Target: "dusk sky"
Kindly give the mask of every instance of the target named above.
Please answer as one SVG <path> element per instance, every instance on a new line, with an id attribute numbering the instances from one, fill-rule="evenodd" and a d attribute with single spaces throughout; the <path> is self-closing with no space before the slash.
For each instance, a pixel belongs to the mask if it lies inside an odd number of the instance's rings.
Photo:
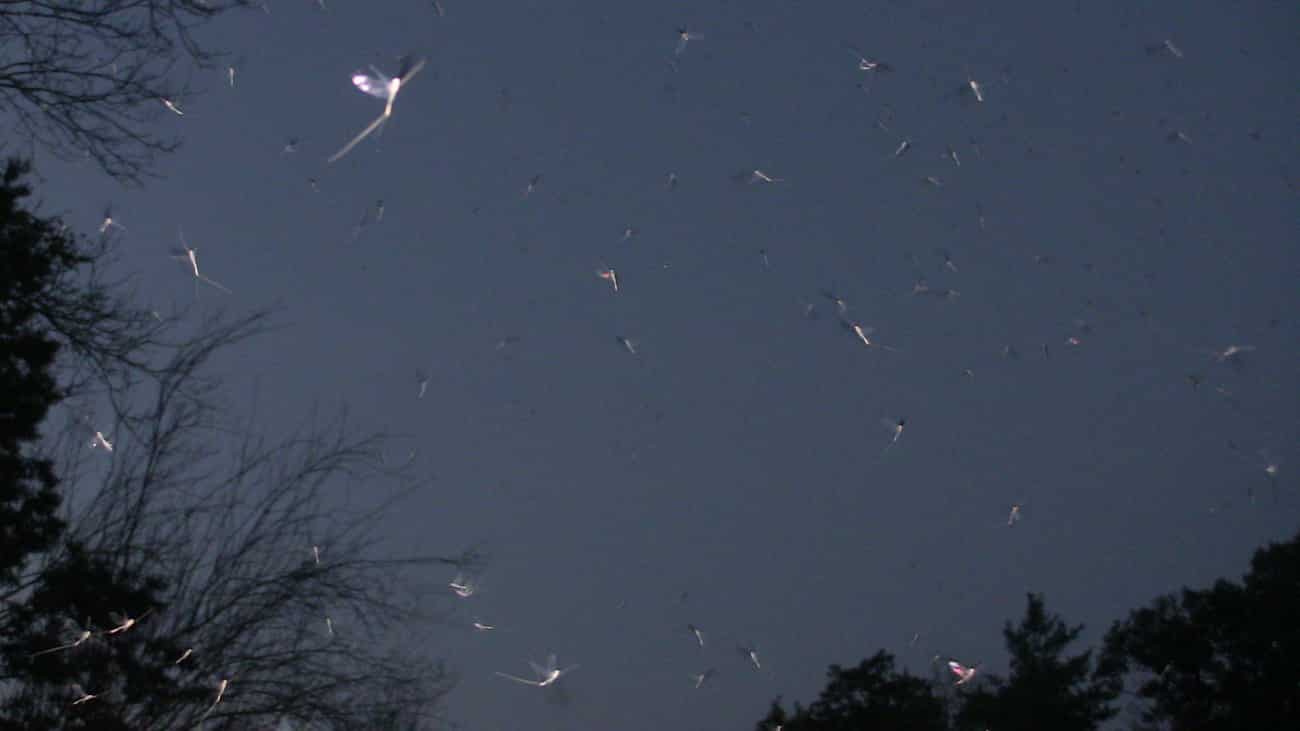
<path id="1" fill-rule="evenodd" d="M 241 344 L 219 359 L 235 414 L 254 406 L 272 436 L 346 404 L 356 430 L 389 429 L 432 481 L 385 520 L 392 554 L 451 554 L 477 544 L 491 557 L 472 598 L 442 591 L 454 573 L 432 569 L 426 580 L 454 610 L 453 620 L 411 638 L 460 673 L 445 714 L 462 729 L 752 729 L 774 697 L 812 702 L 830 664 L 852 665 L 883 648 L 926 677 L 937 654 L 1006 674 L 1002 623 L 1019 618 L 1032 591 L 1095 644 L 1110 622 L 1160 594 L 1242 575 L 1255 548 L 1296 535 L 1300 505 L 1294 469 L 1300 464 L 1300 249 L 1297 232 L 1300 6 L 1293 2 L 748 2 L 444 1 L 390 0 L 268 0 L 269 10 L 222 17 L 201 36 L 236 66 L 193 73 L 197 94 L 178 116 L 160 108 L 156 127 L 185 140 L 145 187 L 126 189 L 94 168 L 35 154 L 42 207 L 92 236 L 112 203 L 121 272 L 132 274 L 142 302 L 164 314 L 194 302 L 193 277 L 167 254 L 182 227 L 203 273 L 232 290 L 200 289 L 201 310 L 278 308 L 276 332 Z M 325 161 L 384 108 L 349 81 L 369 64 L 393 74 L 403 53 L 428 62 L 401 92 L 390 121 L 335 164 Z M 562 678 L 563 702 L 494 674 L 526 675 L 551 652 L 578 669 Z M 1236 368 L 1214 356 L 1233 345 L 1252 346 Z M 862 71 L 853 49 L 894 69 Z M 679 25 L 701 36 L 676 55 Z M 753 644 L 763 664 L 757 671 L 736 648 Z M 718 674 L 697 691 L 691 676 L 711 667 Z M 907 423 L 893 446 L 884 419 Z M 868 347 L 847 325 L 875 328 Z M 735 180 L 757 169 L 779 182 Z M 618 291 L 596 271 L 615 269 Z M 707 633 L 701 650 L 686 625 Z M 473 632 L 475 617 L 500 629 Z"/>

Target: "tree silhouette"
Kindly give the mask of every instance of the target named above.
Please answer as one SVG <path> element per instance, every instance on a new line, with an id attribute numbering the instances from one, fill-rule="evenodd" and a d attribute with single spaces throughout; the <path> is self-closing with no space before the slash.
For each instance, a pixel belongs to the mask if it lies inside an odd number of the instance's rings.
<path id="1" fill-rule="evenodd" d="M 1141 722 L 1176 731 L 1231 729 L 1295 728 L 1300 721 L 1300 672 L 1295 659 L 1300 656 L 1300 629 L 1295 618 L 1300 615 L 1300 535 L 1288 542 L 1270 545 L 1255 552 L 1249 570 L 1241 584 L 1219 579 L 1209 590 L 1183 589 L 1179 596 L 1163 595 L 1112 626 L 1105 639 L 1104 661 L 1116 671 L 1125 673 L 1140 704 Z"/>
<path id="2" fill-rule="evenodd" d="M 482 559 L 477 553 L 392 559 L 383 556 L 377 522 L 393 504 L 419 486 L 408 469 L 385 464 L 383 435 L 353 436 L 344 418 L 318 420 L 311 416 L 287 439 L 260 435 L 256 413 L 240 422 L 225 411 L 230 395 L 211 370 L 212 358 L 266 330 L 269 314 L 259 311 L 233 320 L 217 314 L 195 323 L 176 317 L 140 329 L 147 319 L 93 276 L 73 271 L 94 265 L 94 249 L 81 246 L 53 221 L 42 221 L 10 205 L 0 227 L 7 253 L 0 265 L 0 343 L 33 344 L 0 349 L 0 412 L 8 451 L 0 456 L 21 467 L 45 417 L 39 480 L 31 485 L 21 470 L 0 473 L 0 529 L 9 579 L 0 613 L 0 729 L 236 729 L 290 722 L 321 728 L 415 729 L 427 723 L 453 679 L 440 663 L 418 655 L 408 639 L 449 607 L 425 600 L 407 569 L 438 565 L 469 571 Z M 109 401 L 114 449 L 88 450 L 83 401 Z M 46 412 L 66 393 L 75 393 L 66 427 L 57 431 Z M 5 200 L 21 199 L 21 166 L 11 166 Z M 44 515 L 50 526 L 33 539 L 22 533 L 40 526 Z M 337 498 L 361 487 L 352 507 Z M 44 502 L 22 502 L 27 493 L 44 495 Z"/>
<path id="3" fill-rule="evenodd" d="M 60 502 L 52 461 L 32 453 L 42 424 L 50 408 L 63 398 L 53 375 L 60 344 L 44 330 L 35 300 L 65 273 L 85 262 L 69 239 L 62 234 L 53 222 L 38 218 L 21 207 L 30 190 L 21 181 L 29 168 L 19 161 L 9 160 L 0 179 L 0 288 L 0 590 L 7 601 L 23 588 L 23 569 L 33 554 L 50 549 L 62 533 L 63 523 L 56 514 Z"/>
<path id="4" fill-rule="evenodd" d="M 263 5 L 257 0 L 134 0 L 130 2 L 89 2 L 82 0 L 18 0 L 0 5 L 0 106 L 13 117 L 15 132 L 67 160 L 88 155 L 108 174 L 125 181 L 139 182 L 157 153 L 173 150 L 178 142 L 154 136 L 145 126 L 160 115 L 171 115 L 163 100 L 181 105 L 189 95 L 188 86 L 175 83 L 176 67 L 186 60 L 202 68 L 210 68 L 218 57 L 198 42 L 194 33 L 206 22 L 231 10 Z"/>
<path id="5" fill-rule="evenodd" d="M 796 703 L 792 714 L 787 714 L 778 699 L 774 701 L 768 714 L 757 726 L 758 731 L 770 731 L 780 725 L 784 731 L 871 731 L 875 729 L 899 729 L 911 731 L 947 731 L 945 703 L 927 680 L 894 670 L 894 656 L 882 650 L 849 670 L 833 664 L 828 670 L 829 682 L 817 700 L 806 709 Z"/>
<path id="6" fill-rule="evenodd" d="M 0 179 L 0 307 L 0 461 L 0 585 L 5 603 L 0 612 L 0 629 L 7 642 L 38 636 L 47 628 L 51 647 L 70 642 L 71 620 L 52 623 L 41 618 L 53 586 L 72 585 L 108 600 L 130 597 L 133 604 L 147 605 L 150 585 L 114 572 L 67 540 L 65 520 L 55 514 L 64 500 L 53 460 L 42 452 L 41 430 L 51 409 L 66 398 L 70 389 L 58 378 L 69 355 L 106 356 L 130 328 L 94 276 L 82 278 L 88 288 L 79 291 L 70 285 L 95 256 L 55 219 L 42 218 L 23 207 L 32 190 L 22 181 L 31 168 L 25 162 L 9 160 Z M 0 658 L 0 677 L 10 692 L 0 716 L 0 727 L 37 729 L 61 727 L 61 721 L 34 715 L 18 721 L 33 687 L 45 683 L 64 684 L 69 676 L 55 671 L 31 674 L 23 665 L 27 659 L 6 645 Z M 135 677 L 135 665 L 99 654 L 101 664 L 114 666 L 126 676 Z M 96 729 L 126 728 L 102 716 L 101 708 L 89 709 Z M 57 567 L 47 563 L 49 556 L 65 551 L 68 559 Z M 89 651 L 96 645 L 83 638 L 77 645 Z M 76 446 L 85 445 L 81 432 Z"/>
<path id="7" fill-rule="evenodd" d="M 1010 656 L 1010 677 L 985 676 L 984 682 L 967 693 L 957 716 L 957 727 L 963 729 L 995 728 L 1010 731 L 1040 729 L 1050 720 L 1050 727 L 1064 731 L 1086 731 L 1097 728 L 1118 711 L 1111 705 L 1119 694 L 1119 680 L 1111 673 L 1093 671 L 1091 650 L 1072 656 L 1064 656 L 1067 647 L 1077 640 L 1083 629 L 1082 625 L 1069 628 L 1058 615 L 1048 615 L 1042 595 L 1028 594 L 1025 616 L 1016 627 L 1006 623 L 1003 633 Z"/>

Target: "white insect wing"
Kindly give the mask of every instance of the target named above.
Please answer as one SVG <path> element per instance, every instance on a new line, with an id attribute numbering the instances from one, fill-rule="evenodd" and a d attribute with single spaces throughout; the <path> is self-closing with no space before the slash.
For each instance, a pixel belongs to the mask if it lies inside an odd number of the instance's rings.
<path id="1" fill-rule="evenodd" d="M 352 82 L 357 89 L 368 95 L 383 99 L 387 98 L 389 91 L 389 79 L 377 71 L 372 75 L 359 71 L 352 75 Z"/>

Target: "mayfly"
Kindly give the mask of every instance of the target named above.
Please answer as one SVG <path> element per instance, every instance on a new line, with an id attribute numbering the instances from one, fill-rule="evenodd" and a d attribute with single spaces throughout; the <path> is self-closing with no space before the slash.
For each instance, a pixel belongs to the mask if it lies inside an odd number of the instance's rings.
<path id="1" fill-rule="evenodd" d="M 1147 51 L 1149 55 L 1167 54 L 1177 59 L 1183 59 L 1184 55 L 1180 48 L 1172 42 L 1172 40 L 1167 39 L 1159 43 L 1147 47 Z"/>
<path id="2" fill-rule="evenodd" d="M 220 704 L 229 685 L 230 680 L 227 678 L 223 678 L 218 684 L 216 697 L 213 703 L 202 716 L 204 719 Z"/>
<path id="3" fill-rule="evenodd" d="M 949 253 L 946 249 L 936 249 L 934 253 L 943 259 L 945 268 L 952 272 L 956 273 L 960 270 L 953 261 Z"/>
<path id="4" fill-rule="evenodd" d="M 175 102 L 166 98 L 160 98 L 160 100 L 165 107 L 179 116 L 184 116 L 184 113 Z"/>
<path id="5" fill-rule="evenodd" d="M 619 292 L 619 286 L 616 270 L 612 268 L 605 268 L 607 269 L 598 270 L 597 274 L 600 278 L 610 282 L 615 293 Z"/>
<path id="6" fill-rule="evenodd" d="M 883 418 L 879 421 L 886 429 L 892 433 L 892 437 L 890 441 L 882 451 L 887 451 L 898 442 L 905 428 L 906 419 L 902 418 L 895 419 L 889 418 Z"/>
<path id="7" fill-rule="evenodd" d="M 716 674 L 716 670 L 713 668 L 709 668 L 703 672 L 694 674 L 691 676 L 694 681 L 695 690 L 701 688 L 703 684 Z"/>
<path id="8" fill-rule="evenodd" d="M 409 57 L 403 57 L 398 75 L 390 78 L 371 65 L 372 75 L 359 70 L 352 75 L 352 82 L 357 89 L 368 95 L 385 100 L 385 109 L 381 114 L 341 149 L 328 159 L 328 163 L 333 163 L 344 156 L 354 147 L 391 117 L 395 99 L 402 87 L 413 79 L 425 65 L 424 58 L 413 60 Z"/>
<path id="9" fill-rule="evenodd" d="M 847 314 L 848 304 L 845 298 L 830 289 L 821 289 L 820 294 L 825 298 L 829 300 L 834 304 L 841 315 Z"/>
<path id="10" fill-rule="evenodd" d="M 98 694 L 94 694 L 86 692 L 79 685 L 75 683 L 71 685 L 71 690 L 78 696 L 72 703 L 72 705 L 78 705 L 83 704 L 98 697 Z"/>
<path id="11" fill-rule="evenodd" d="M 677 27 L 678 42 L 674 54 L 679 56 L 685 51 L 687 46 L 690 41 L 701 40 L 705 37 L 700 34 L 691 32 L 685 27 Z"/>
<path id="12" fill-rule="evenodd" d="M 78 633 L 66 643 L 62 645 L 37 652 L 30 655 L 34 658 L 39 656 L 77 647 L 90 640 L 93 635 L 93 630 L 78 627 Z M 68 623 L 71 627 L 76 625 L 70 619 Z"/>
<path id="13" fill-rule="evenodd" d="M 858 59 L 858 70 L 866 72 L 891 72 L 895 69 L 891 65 L 885 62 L 869 58 L 861 53 L 861 51 L 851 45 L 845 44 L 845 49 L 849 51 L 854 57 Z"/>
<path id="14" fill-rule="evenodd" d="M 636 356 L 638 352 L 637 349 L 636 342 L 624 336 L 618 335 L 620 336 L 616 336 L 616 341 L 632 355 Z"/>
<path id="15" fill-rule="evenodd" d="M 1242 354 L 1256 350 L 1253 345 L 1230 345 L 1224 349 L 1212 353 L 1214 360 L 1220 363 L 1225 363 L 1238 368 L 1242 367 Z"/>
<path id="16" fill-rule="evenodd" d="M 950 300 L 957 299 L 960 295 L 960 291 L 949 288 L 936 288 L 929 286 L 925 279 L 920 279 L 913 285 L 912 294 L 915 296 L 927 295 Z"/>
<path id="17" fill-rule="evenodd" d="M 689 631 L 693 634 L 700 648 L 705 647 L 705 641 L 703 631 L 693 624 L 688 624 L 687 627 Z"/>
<path id="18" fill-rule="evenodd" d="M 845 321 L 844 326 L 852 332 L 866 347 L 878 347 L 895 353 L 897 349 L 874 341 L 870 337 L 875 330 L 872 326 L 863 326 L 856 322 L 851 322 Z"/>
<path id="19" fill-rule="evenodd" d="M 96 430 L 89 444 L 90 448 L 101 448 L 108 452 L 112 453 L 114 450 L 114 445 L 105 436 L 101 431 Z"/>
<path id="20" fill-rule="evenodd" d="M 227 65 L 226 69 L 226 73 L 229 86 L 233 89 L 236 85 L 236 77 L 239 69 L 243 68 L 246 59 L 242 56 Z"/>
<path id="21" fill-rule="evenodd" d="M 1020 503 L 1011 505 L 1007 521 L 1007 526 L 1013 526 L 1021 517 L 1021 507 Z"/>
<path id="22" fill-rule="evenodd" d="M 983 86 L 971 76 L 968 69 L 967 74 L 967 83 L 977 102 L 982 103 L 985 101 L 983 93 Z"/>
<path id="23" fill-rule="evenodd" d="M 1278 478 L 1281 466 L 1280 461 L 1272 456 L 1267 449 L 1262 448 L 1256 451 L 1255 456 L 1248 455 L 1232 440 L 1228 440 L 1227 445 L 1229 450 L 1239 457 L 1251 462 L 1258 468 L 1262 470 L 1270 482 L 1275 503 L 1277 499 Z M 1253 501 L 1253 486 L 1247 490 Z"/>
<path id="24" fill-rule="evenodd" d="M 738 648 L 738 649 L 741 654 L 745 655 L 749 662 L 758 670 L 762 669 L 761 663 L 757 649 L 753 646 L 745 647 L 743 646 Z"/>
<path id="25" fill-rule="evenodd" d="M 108 630 L 106 634 L 111 635 L 122 633 L 130 629 L 136 625 L 138 621 L 149 614 L 151 610 L 147 610 L 138 617 L 122 616 L 110 611 L 109 616 L 116 625 L 113 629 Z"/>
<path id="26" fill-rule="evenodd" d="M 417 399 L 423 399 L 426 393 L 430 378 L 427 373 L 422 370 L 417 369 L 416 374 L 419 390 L 417 397 Z"/>
<path id="27" fill-rule="evenodd" d="M 968 667 L 957 661 L 950 659 L 947 664 L 951 672 L 958 677 L 955 686 L 960 686 L 969 682 L 976 675 L 978 664 Z"/>
<path id="28" fill-rule="evenodd" d="M 522 194 L 522 198 L 527 198 L 538 189 L 543 177 L 541 174 L 537 174 L 530 179 Z"/>
<path id="29" fill-rule="evenodd" d="M 771 176 L 758 168 L 751 171 L 744 171 L 737 174 L 732 178 L 737 181 L 748 184 L 760 183 L 771 184 L 784 182 L 784 178 L 775 177 Z"/>
<path id="30" fill-rule="evenodd" d="M 537 680 L 530 680 L 500 672 L 495 673 L 500 676 L 519 683 L 539 687 L 546 687 L 554 684 L 564 675 L 578 668 L 578 665 L 573 665 L 563 669 L 558 669 L 556 654 L 551 654 L 545 667 L 529 661 L 530 667 L 537 676 Z"/>
<path id="31" fill-rule="evenodd" d="M 103 220 L 98 230 L 99 234 L 105 234 L 110 228 L 115 227 L 125 232 L 127 229 L 113 218 L 111 205 L 105 208 Z"/>
<path id="32" fill-rule="evenodd" d="M 477 587 L 473 581 L 462 574 L 458 574 L 448 585 L 460 598 L 467 598 L 474 595 L 477 591 Z"/>
<path id="33" fill-rule="evenodd" d="M 191 268 L 196 281 L 201 280 L 229 294 L 233 294 L 230 289 L 219 283 L 201 274 L 197 266 L 196 249 L 189 246 L 182 231 L 178 229 L 179 236 L 182 246 L 180 249 L 174 248 L 171 250 L 173 259 L 184 261 L 188 262 Z"/>

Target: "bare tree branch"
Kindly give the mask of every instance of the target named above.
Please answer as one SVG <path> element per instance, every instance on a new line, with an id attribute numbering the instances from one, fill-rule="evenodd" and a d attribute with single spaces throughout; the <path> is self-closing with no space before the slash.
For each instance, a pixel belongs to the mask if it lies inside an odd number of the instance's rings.
<path id="1" fill-rule="evenodd" d="M 384 466 L 379 457 L 384 435 L 352 436 L 345 415 L 322 421 L 313 415 L 294 433 L 279 441 L 258 437 L 254 414 L 247 423 L 222 424 L 224 390 L 205 370 L 212 355 L 254 333 L 261 319 L 251 318 L 204 328 L 203 336 L 181 346 L 152 384 L 150 400 L 138 399 L 119 414 L 119 437 L 109 471 L 91 497 L 70 511 L 67 549 L 42 569 L 84 560 L 99 566 L 114 583 L 140 586 L 133 605 L 116 608 L 102 597 L 59 594 L 62 607 L 42 606 L 46 623 L 25 639 L 30 653 L 55 640 L 56 617 L 88 617 L 98 627 L 110 626 L 109 611 L 148 617 L 129 632 L 106 639 L 114 659 L 91 664 L 82 652 L 76 669 L 79 686 L 105 691 L 98 712 L 109 706 L 133 729 L 249 728 L 251 723 L 289 719 L 323 728 L 375 728 L 399 722 L 407 727 L 429 718 L 454 679 L 442 664 L 397 649 L 415 627 L 435 622 L 449 611 L 448 601 L 418 594 L 411 572 L 437 565 L 470 570 L 483 559 L 475 552 L 447 556 L 386 558 L 377 529 L 389 507 L 423 486 L 408 474 Z M 339 491 L 360 486 L 379 498 L 358 509 L 340 509 Z M 14 668 L 34 675 L 68 661 L 62 654 L 47 654 Z M 128 678 L 147 672 L 163 676 L 148 694 Z M 67 709 L 67 698 L 46 697 L 34 706 Z M 213 703 L 221 680 L 229 681 L 220 703 Z"/>
<path id="2" fill-rule="evenodd" d="M 124 181 L 138 183 L 146 176 L 156 154 L 174 151 L 179 141 L 155 135 L 147 127 L 161 115 L 169 114 L 162 100 L 180 103 L 191 95 L 190 87 L 174 79 L 184 64 L 210 69 L 221 56 L 202 45 L 194 35 L 198 28 L 225 12 L 261 6 L 252 0 L 0 0 L 0 105 L 14 117 L 16 132 L 64 159 L 92 158 L 107 174 Z"/>

